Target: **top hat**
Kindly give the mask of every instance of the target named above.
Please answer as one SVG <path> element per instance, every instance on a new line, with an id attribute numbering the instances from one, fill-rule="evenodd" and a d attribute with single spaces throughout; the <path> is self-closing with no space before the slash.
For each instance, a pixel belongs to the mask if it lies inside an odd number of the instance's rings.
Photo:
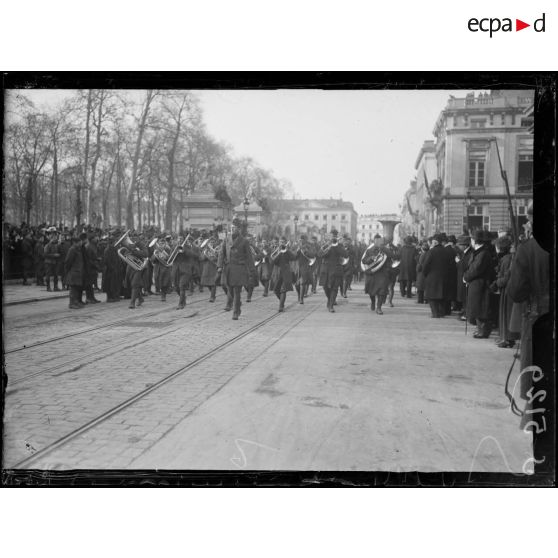
<path id="1" fill-rule="evenodd" d="M 461 245 L 467 246 L 470 245 L 471 237 L 467 235 L 462 235 L 457 238 L 456 244 Z"/>

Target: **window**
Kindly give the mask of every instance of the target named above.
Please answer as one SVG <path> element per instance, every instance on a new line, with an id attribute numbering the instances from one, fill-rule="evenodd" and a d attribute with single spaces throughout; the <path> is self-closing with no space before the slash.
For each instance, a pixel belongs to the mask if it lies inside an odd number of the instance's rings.
<path id="1" fill-rule="evenodd" d="M 331 217 L 332 220 L 336 220 L 337 216 L 336 214 L 333 214 Z"/>
<path id="2" fill-rule="evenodd" d="M 474 128 L 482 128 L 486 127 L 486 119 L 471 119 L 471 127 Z"/>
<path id="3" fill-rule="evenodd" d="M 310 218 L 308 214 L 306 214 L 305 216 L 304 214 L 304 218 L 307 222 L 309 219 Z"/>
<path id="4" fill-rule="evenodd" d="M 454 115 L 453 118 L 453 126 L 456 127 L 458 126 L 458 119 L 457 115 Z"/>
<path id="5" fill-rule="evenodd" d="M 501 125 L 504 126 L 505 124 L 505 113 L 502 113 L 501 116 Z"/>
<path id="6" fill-rule="evenodd" d="M 319 215 L 317 214 L 314 215 L 314 220 L 317 221 L 319 220 Z"/>
<path id="7" fill-rule="evenodd" d="M 343 225 L 341 225 L 340 230 L 341 228 L 341 233 L 346 233 L 346 227 Z"/>
<path id="8" fill-rule="evenodd" d="M 493 126 L 494 124 L 494 114 L 492 113 L 490 113 L 489 120 L 490 126 Z"/>
<path id="9" fill-rule="evenodd" d="M 528 117 L 526 118 L 522 118 L 521 121 L 521 126 L 524 127 L 528 128 L 532 126 L 534 122 L 534 120 L 532 117 Z"/>
<path id="10" fill-rule="evenodd" d="M 471 141 L 469 145 L 468 162 L 468 184 L 469 188 L 485 188 L 485 171 L 488 148 L 488 143 L 481 141 Z"/>
<path id="11" fill-rule="evenodd" d="M 372 225 L 369 225 L 369 229 L 372 229 Z"/>
<path id="12" fill-rule="evenodd" d="M 517 191 L 528 191 L 532 189 L 533 179 L 533 138 L 520 138 L 518 144 L 518 160 L 517 183 Z"/>
<path id="13" fill-rule="evenodd" d="M 513 127 L 516 123 L 516 116 L 517 115 L 513 114 L 511 116 L 511 124 Z"/>
<path id="14" fill-rule="evenodd" d="M 365 225 L 363 225 L 361 227 L 363 231 L 365 229 Z"/>
<path id="15" fill-rule="evenodd" d="M 326 221 L 328 216 L 329 215 L 325 214 L 323 216 L 323 220 Z"/>
<path id="16" fill-rule="evenodd" d="M 344 214 L 341 215 L 341 219 L 342 221 L 346 220 L 346 215 Z"/>

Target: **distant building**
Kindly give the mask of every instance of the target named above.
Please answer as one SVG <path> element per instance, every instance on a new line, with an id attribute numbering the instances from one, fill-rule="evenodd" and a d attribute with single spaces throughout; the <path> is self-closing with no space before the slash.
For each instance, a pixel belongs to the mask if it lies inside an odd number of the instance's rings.
<path id="1" fill-rule="evenodd" d="M 358 229 L 357 240 L 368 244 L 372 243 L 375 235 L 378 234 L 383 237 L 390 232 L 385 229 L 384 224 L 380 221 L 399 221 L 401 217 L 394 214 L 370 214 L 359 216 L 357 227 Z M 393 242 L 397 244 L 401 240 L 400 227 L 396 225 L 393 234 Z"/>
<path id="2" fill-rule="evenodd" d="M 426 228 L 431 210 L 419 183 L 424 177 L 420 169 L 421 165 L 425 168 L 431 191 L 438 208 L 434 213 L 435 228 L 453 234 L 482 229 L 494 231 L 511 228 L 507 196 L 499 165 L 497 143 L 503 168 L 507 174 L 514 213 L 519 231 L 526 218 L 526 208 L 532 200 L 533 162 L 532 110 L 534 92 L 529 90 L 494 90 L 489 93 L 469 94 L 464 98 L 450 98 L 434 125 L 436 173 L 432 172 L 430 145 L 425 151 L 426 141 L 417 160 L 417 208 Z M 426 234 L 433 232 L 431 227 L 426 230 Z"/>
<path id="3" fill-rule="evenodd" d="M 229 227 L 232 221 L 233 210 L 230 202 L 218 200 L 215 195 L 210 185 L 207 184 L 184 198 L 178 218 L 178 229 L 182 225 L 185 229 L 212 230 L 220 225 L 225 228 Z"/>
<path id="4" fill-rule="evenodd" d="M 270 203 L 270 213 L 268 224 L 271 234 L 283 234 L 288 237 L 294 237 L 296 232 L 297 236 L 304 234 L 315 236 L 320 240 L 334 228 L 342 235 L 347 233 L 353 240 L 357 234 L 357 214 L 352 203 L 338 199 L 306 199 L 304 200 L 277 200 Z"/>

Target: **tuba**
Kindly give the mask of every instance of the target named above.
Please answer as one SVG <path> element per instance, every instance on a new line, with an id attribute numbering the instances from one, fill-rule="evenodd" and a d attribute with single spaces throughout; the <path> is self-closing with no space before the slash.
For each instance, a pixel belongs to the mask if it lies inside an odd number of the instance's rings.
<path id="1" fill-rule="evenodd" d="M 387 256 L 382 250 L 378 253 L 370 264 L 364 264 L 363 261 L 369 249 L 374 246 L 373 244 L 367 248 L 363 255 L 361 259 L 361 269 L 366 273 L 372 274 L 378 271 L 383 267 L 387 260 Z"/>
<path id="2" fill-rule="evenodd" d="M 214 263 L 218 262 L 217 261 L 218 256 L 218 252 L 214 239 L 208 238 L 201 242 L 199 246 L 202 254 L 206 258 Z"/>
<path id="3" fill-rule="evenodd" d="M 129 235 L 130 230 L 127 230 L 116 242 L 114 245 L 115 249 L 119 244 L 123 244 L 117 250 L 118 256 L 128 265 L 133 269 L 137 271 L 141 271 L 146 268 L 149 260 L 148 258 L 141 258 L 133 253 L 137 248 L 134 242 L 130 240 Z"/>

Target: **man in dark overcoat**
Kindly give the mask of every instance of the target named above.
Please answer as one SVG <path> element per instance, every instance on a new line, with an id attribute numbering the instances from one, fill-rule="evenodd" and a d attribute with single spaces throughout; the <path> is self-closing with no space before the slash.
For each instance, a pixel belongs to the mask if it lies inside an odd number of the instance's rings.
<path id="1" fill-rule="evenodd" d="M 439 233 L 435 234 L 431 242 L 431 246 L 426 255 L 422 267 L 424 278 L 425 287 L 424 294 L 430 305 L 432 318 L 442 318 L 445 312 L 444 303 L 445 286 L 447 283 L 447 277 L 449 273 L 449 253 L 444 249 L 443 242 L 443 236 Z"/>
<path id="2" fill-rule="evenodd" d="M 507 287 L 507 291 L 513 302 L 526 304 L 521 324 L 520 357 L 521 372 L 519 389 L 521 396 L 526 402 L 520 425 L 521 430 L 533 432 L 533 453 L 536 461 L 535 472 L 554 472 L 554 463 L 552 459 L 555 449 L 555 416 L 552 405 L 549 400 L 555 392 L 555 370 L 553 365 L 552 336 L 553 327 L 550 296 L 550 254 L 542 248 L 534 237 L 530 235 L 526 241 L 519 245 L 512 263 L 510 278 Z M 527 210 L 529 224 L 533 223 L 532 203 Z M 533 351 L 533 338 L 542 350 Z"/>
<path id="3" fill-rule="evenodd" d="M 102 289 L 106 294 L 108 303 L 117 302 L 120 300 L 120 295 L 122 288 L 122 284 L 124 276 L 122 265 L 122 261 L 118 254 L 117 248 L 113 247 L 120 235 L 119 231 L 115 230 L 110 232 L 109 237 L 109 241 L 105 249 L 102 260 Z"/>
<path id="4" fill-rule="evenodd" d="M 387 296 L 391 277 L 390 273 L 391 261 L 387 256 L 387 251 L 383 244 L 383 238 L 377 233 L 374 238 L 374 243 L 365 250 L 362 259 L 362 263 L 366 265 L 372 264 L 376 258 L 379 258 L 382 253 L 386 256 L 384 263 L 380 268 L 373 272 L 370 270 L 365 271 L 365 288 L 364 292 L 369 295 L 371 302 L 371 311 L 375 311 L 378 315 L 383 315 L 382 305 Z"/>
<path id="5" fill-rule="evenodd" d="M 85 265 L 82 247 L 87 237 L 86 233 L 81 233 L 79 237 L 74 237 L 72 240 L 73 244 L 68 251 L 65 261 L 65 284 L 69 285 L 70 289 L 69 294 L 69 308 L 74 309 L 79 309 L 83 307 L 82 298 L 82 293 L 85 281 Z"/>
<path id="6" fill-rule="evenodd" d="M 479 230 L 475 232 L 473 252 L 463 277 L 467 284 L 467 307 L 466 314 L 470 324 L 477 324 L 477 329 L 473 336 L 475 338 L 488 338 L 493 326 L 491 319 L 491 295 L 490 286 L 495 277 L 494 263 L 490 249 L 491 237 L 488 231 Z"/>
<path id="7" fill-rule="evenodd" d="M 46 240 L 43 234 L 36 234 L 36 241 L 34 247 L 34 262 L 36 281 L 36 286 L 44 286 L 45 265 L 44 250 L 46 244 Z"/>
<path id="8" fill-rule="evenodd" d="M 428 241 L 423 241 L 420 248 L 420 252 L 416 268 L 416 278 L 417 300 L 417 304 L 424 304 L 425 302 L 424 292 L 425 286 L 425 281 L 424 277 L 423 270 L 424 261 L 429 250 L 429 246 Z"/>
<path id="9" fill-rule="evenodd" d="M 241 312 L 241 291 L 243 286 L 248 286 L 251 275 L 256 273 L 252 254 L 249 243 L 241 233 L 242 223 L 239 219 L 234 219 L 232 224 L 231 233 L 225 240 L 220 251 L 217 264 L 218 273 L 221 273 L 221 280 L 223 287 L 227 289 L 227 304 L 225 308 L 226 311 L 233 309 L 232 320 L 238 320 Z"/>
<path id="10" fill-rule="evenodd" d="M 59 252 L 60 256 L 57 263 L 57 275 L 61 278 L 62 289 L 65 290 L 69 288 L 65 281 L 65 276 L 64 267 L 65 259 L 69 250 L 71 246 L 71 237 L 68 232 L 64 232 L 62 236 L 62 240 L 59 244 Z"/>
<path id="11" fill-rule="evenodd" d="M 34 253 L 34 245 L 32 232 L 28 230 L 29 231 L 24 232 L 24 237 L 21 243 L 22 266 L 23 278 L 23 285 L 29 285 L 27 278 L 33 274 L 33 269 L 34 261 L 33 257 Z"/>
<path id="12" fill-rule="evenodd" d="M 417 264 L 416 249 L 413 244 L 413 240 L 411 236 L 407 236 L 404 240 L 404 244 L 399 251 L 399 257 L 400 261 L 399 268 L 399 274 L 400 292 L 402 297 L 412 298 L 412 285 L 416 280 L 416 270 Z"/>
<path id="13" fill-rule="evenodd" d="M 295 253 L 291 252 L 287 247 L 287 239 L 281 236 L 279 248 L 272 254 L 271 263 L 279 269 L 274 286 L 274 292 L 279 300 L 279 312 L 283 312 L 286 298 L 286 293 L 289 291 L 293 291 L 293 274 L 291 266 L 291 262 L 295 261 L 297 257 Z"/>
<path id="14" fill-rule="evenodd" d="M 101 302 L 94 297 L 94 287 L 97 283 L 97 279 L 100 265 L 100 259 L 97 250 L 97 237 L 95 232 L 90 232 L 88 241 L 82 249 L 84 254 L 85 270 L 85 284 L 84 284 L 87 303 L 93 304 Z"/>
<path id="15" fill-rule="evenodd" d="M 210 247 L 212 242 L 214 247 L 219 245 L 219 239 L 217 233 L 214 232 L 207 247 L 201 250 L 200 256 L 201 268 L 201 286 L 207 286 L 210 290 L 210 295 L 209 302 L 214 303 L 216 295 L 217 263 L 217 259 L 218 249 Z"/>
<path id="16" fill-rule="evenodd" d="M 192 280 L 195 253 L 192 248 L 188 243 L 185 246 L 179 245 L 178 253 L 173 263 L 172 268 L 173 282 L 179 297 L 179 303 L 176 309 L 183 309 L 186 305 L 186 292 L 190 285 Z"/>
<path id="17" fill-rule="evenodd" d="M 343 275 L 343 268 L 341 259 L 347 257 L 347 253 L 344 247 L 338 241 L 338 233 L 335 229 L 331 231 L 331 241 L 325 248 L 325 250 L 320 249 L 317 256 L 321 257 L 320 278 L 319 285 L 323 287 L 327 300 L 327 307 L 330 312 L 335 312 L 333 307 L 336 303 L 336 299 L 339 287 L 342 285 Z"/>
<path id="18" fill-rule="evenodd" d="M 448 258 L 449 269 L 447 283 L 445 288 L 444 305 L 445 315 L 451 315 L 452 305 L 455 310 L 455 305 L 457 298 L 457 266 L 456 261 L 457 251 L 455 247 L 456 243 L 456 237 L 453 235 L 449 235 L 445 243 L 445 249 L 450 255 Z"/>
<path id="19" fill-rule="evenodd" d="M 473 251 L 471 243 L 471 237 L 467 235 L 458 236 L 456 247 L 456 257 L 457 261 L 456 266 L 456 307 L 460 312 L 459 319 L 463 321 L 466 320 L 466 299 L 467 291 L 466 284 L 463 280 L 463 274 L 467 267 Z"/>

